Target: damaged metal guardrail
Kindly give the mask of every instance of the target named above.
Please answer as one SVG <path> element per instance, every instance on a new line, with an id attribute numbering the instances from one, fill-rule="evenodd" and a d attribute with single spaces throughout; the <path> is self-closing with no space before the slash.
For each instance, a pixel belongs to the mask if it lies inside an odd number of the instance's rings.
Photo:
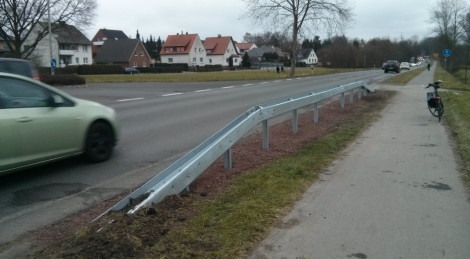
<path id="1" fill-rule="evenodd" d="M 253 107 L 175 162 L 170 166 L 150 180 L 114 206 L 111 210 L 121 210 L 136 200 L 142 200 L 127 212 L 131 215 L 142 207 L 151 205 L 159 202 L 169 195 L 177 194 L 189 187 L 190 184 L 214 162 L 220 157 L 225 154 L 225 167 L 230 169 L 232 164 L 231 151 L 231 147 L 247 133 L 261 122 L 263 125 L 263 149 L 269 149 L 269 131 L 268 120 L 275 117 L 292 111 L 293 120 L 292 118 L 293 133 L 297 133 L 298 109 L 314 104 L 314 121 L 318 123 L 318 103 L 322 101 L 341 94 L 341 107 L 344 108 L 345 94 L 349 92 L 350 101 L 352 103 L 355 89 L 359 99 L 368 92 L 374 92 L 374 89 L 362 81 L 359 81 L 345 85 L 335 86 L 323 91 L 310 93 Z"/>

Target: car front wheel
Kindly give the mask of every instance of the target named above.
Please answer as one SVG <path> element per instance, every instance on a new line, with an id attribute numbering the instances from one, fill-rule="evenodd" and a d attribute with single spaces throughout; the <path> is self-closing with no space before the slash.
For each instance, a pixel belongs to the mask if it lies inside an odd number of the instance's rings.
<path id="1" fill-rule="evenodd" d="M 112 153 L 114 137 L 113 132 L 110 126 L 103 122 L 95 122 L 90 127 L 86 138 L 85 155 L 88 161 L 95 163 L 105 161 L 110 157 Z"/>

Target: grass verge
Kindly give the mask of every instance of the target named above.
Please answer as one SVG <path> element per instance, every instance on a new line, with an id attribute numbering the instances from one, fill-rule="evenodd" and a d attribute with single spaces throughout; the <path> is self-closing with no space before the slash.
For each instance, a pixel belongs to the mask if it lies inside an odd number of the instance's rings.
<path id="1" fill-rule="evenodd" d="M 384 81 L 384 83 L 388 84 L 392 84 L 405 85 L 411 80 L 418 75 L 423 72 L 427 68 L 418 68 L 420 69 L 416 69 L 403 73 L 403 72 L 398 75 L 391 77 Z"/>
<path id="2" fill-rule="evenodd" d="M 458 150 L 462 158 L 463 164 L 463 176 L 467 184 L 470 184 L 470 130 L 470 106 L 468 105 L 470 102 L 470 85 L 465 84 L 443 69 L 442 66 L 438 66 L 435 75 L 435 80 L 440 79 L 444 81 L 441 88 L 449 89 L 453 91 L 439 91 L 445 105 L 445 115 L 447 122 L 448 122 L 454 138 L 457 142 Z"/>
<path id="3" fill-rule="evenodd" d="M 289 74 L 288 70 L 279 74 L 274 70 L 244 70 L 240 71 L 211 72 L 191 73 L 154 74 L 142 74 L 134 75 L 126 74 L 104 75 L 83 75 L 87 83 L 105 83 L 128 82 L 195 82 L 218 81 L 228 81 L 251 80 L 271 80 L 287 78 Z M 360 70 L 348 69 L 340 69 L 316 67 L 313 70 L 309 68 L 296 68 L 295 77 L 331 74 L 338 73 L 359 71 Z"/>
<path id="4" fill-rule="evenodd" d="M 451 74 L 446 71 L 440 64 L 438 64 L 434 77 L 434 81 L 440 80 L 439 79 L 443 81 L 442 88 L 453 90 L 455 90 L 470 91 L 470 84 L 465 84 L 461 81 L 459 80 Z"/>
<path id="5" fill-rule="evenodd" d="M 359 109 L 348 113 L 348 119 L 329 128 L 328 133 L 294 154 L 277 160 L 241 174 L 232 179 L 226 190 L 215 196 L 206 197 L 190 194 L 179 196 L 172 196 L 154 207 L 141 210 L 135 215 L 129 216 L 121 212 L 107 215 L 97 223 L 84 227 L 72 236 L 33 256 L 37 258 L 62 258 L 66 257 L 89 258 L 125 258 L 129 257 L 150 258 L 242 258 L 266 235 L 269 228 L 290 211 L 294 203 L 343 150 L 349 144 L 378 117 L 381 109 L 385 107 L 393 93 L 385 91 L 377 91 L 360 101 Z"/>

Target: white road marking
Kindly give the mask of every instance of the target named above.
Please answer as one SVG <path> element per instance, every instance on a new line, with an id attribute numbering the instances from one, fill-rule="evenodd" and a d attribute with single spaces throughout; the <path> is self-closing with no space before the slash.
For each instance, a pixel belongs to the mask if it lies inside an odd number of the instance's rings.
<path id="1" fill-rule="evenodd" d="M 183 93 L 173 93 L 169 94 L 165 94 L 161 96 L 163 97 L 166 97 L 171 96 L 180 95 Z"/>
<path id="2" fill-rule="evenodd" d="M 252 86 L 254 84 L 244 84 L 246 85 L 242 85 L 245 86 Z"/>
<path id="3" fill-rule="evenodd" d="M 236 87 L 234 86 L 229 86 L 225 87 L 221 87 L 224 89 L 230 89 Z"/>
<path id="4" fill-rule="evenodd" d="M 194 91 L 195 93 L 204 92 L 210 91 L 213 89 L 202 89 L 204 90 L 200 90 Z"/>
<path id="5" fill-rule="evenodd" d="M 119 102 L 123 102 L 132 101 L 141 100 L 145 98 L 133 98 L 131 99 L 121 99 L 116 101 Z"/>

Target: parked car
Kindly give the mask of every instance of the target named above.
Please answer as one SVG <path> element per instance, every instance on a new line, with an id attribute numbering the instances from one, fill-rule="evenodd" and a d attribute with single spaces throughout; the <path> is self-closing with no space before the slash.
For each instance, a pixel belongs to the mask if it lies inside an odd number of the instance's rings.
<path id="1" fill-rule="evenodd" d="M 32 62 L 27 60 L 22 59 L 10 58 L 0 58 L 0 72 L 3 72 L 17 74 L 32 78 L 38 80 L 39 80 L 39 75 L 37 70 Z"/>
<path id="2" fill-rule="evenodd" d="M 401 72 L 400 71 L 400 63 L 398 61 L 394 60 L 388 60 L 384 66 L 383 71 L 384 69 L 384 73 L 388 73 L 390 71 L 395 71 L 397 73 Z"/>
<path id="3" fill-rule="evenodd" d="M 18 75 L 0 72 L 0 175 L 66 158 L 83 154 L 91 162 L 101 162 L 110 158 L 113 149 L 119 138 L 119 130 L 115 112 L 113 109 L 97 103 L 72 97 L 66 93 L 33 79 Z"/>
<path id="4" fill-rule="evenodd" d="M 410 64 L 407 62 L 401 62 L 400 65 L 400 70 L 407 69 L 405 70 L 410 70 Z"/>
<path id="5" fill-rule="evenodd" d="M 127 67 L 126 69 L 125 67 L 125 72 L 129 74 L 139 74 L 139 70 L 138 70 L 134 67 Z"/>

